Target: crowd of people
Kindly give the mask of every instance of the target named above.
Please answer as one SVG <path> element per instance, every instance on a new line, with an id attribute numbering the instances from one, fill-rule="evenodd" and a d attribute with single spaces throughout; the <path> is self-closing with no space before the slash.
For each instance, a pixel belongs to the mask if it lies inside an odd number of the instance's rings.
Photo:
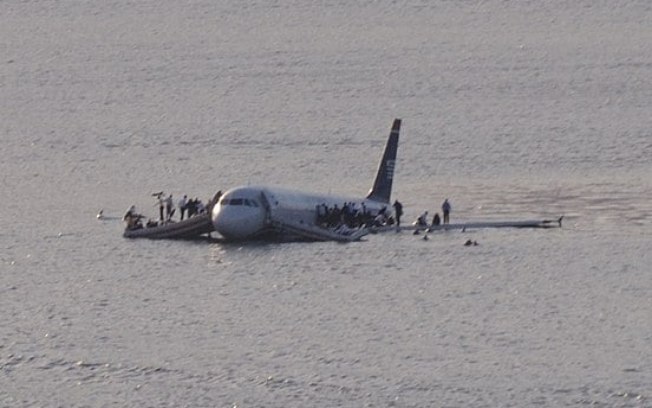
<path id="1" fill-rule="evenodd" d="M 316 207 L 316 225 L 327 228 L 337 228 L 343 226 L 350 228 L 358 228 L 366 226 L 376 226 L 393 225 L 395 221 L 391 213 L 390 215 L 385 206 L 378 211 L 369 210 L 364 203 L 344 202 L 340 207 L 336 204 L 332 206 L 322 203 Z"/>
<path id="2" fill-rule="evenodd" d="M 403 205 L 397 200 L 391 205 L 394 209 L 393 213 L 385 207 L 376 212 L 368 210 L 364 203 L 345 202 L 341 206 L 337 205 L 329 206 L 325 204 L 321 204 L 317 206 L 316 211 L 317 217 L 316 224 L 323 227 L 330 228 L 336 228 L 344 225 L 350 228 L 358 228 L 364 226 L 370 227 L 393 226 L 400 227 L 401 218 L 403 214 Z M 424 211 L 412 225 L 425 228 L 449 223 L 452 206 L 449 200 L 445 199 L 441 207 L 443 217 L 436 212 L 430 221 L 428 210 Z"/>
<path id="3" fill-rule="evenodd" d="M 187 195 L 178 200 L 176 208 L 174 204 L 174 199 L 172 194 L 167 195 L 163 191 L 152 194 L 156 199 L 154 206 L 159 208 L 159 220 L 149 219 L 145 225 L 147 227 L 154 227 L 165 224 L 169 222 L 174 222 L 174 216 L 178 208 L 180 214 L 179 221 L 203 214 L 211 210 L 213 205 L 218 201 L 222 194 L 220 190 L 205 205 L 199 198 L 189 199 Z M 138 229 L 144 227 L 142 221 L 146 217 L 140 214 L 136 211 L 136 207 L 132 205 L 123 216 L 123 220 L 126 224 L 127 229 Z"/>
<path id="4" fill-rule="evenodd" d="M 180 221 L 183 221 L 185 217 L 189 218 L 206 212 L 206 206 L 199 198 L 189 199 L 187 195 L 184 195 L 177 203 L 177 208 L 174 207 L 172 194 L 165 198 L 158 196 L 159 215 L 159 221 L 171 221 L 178 207 L 180 215 Z"/>

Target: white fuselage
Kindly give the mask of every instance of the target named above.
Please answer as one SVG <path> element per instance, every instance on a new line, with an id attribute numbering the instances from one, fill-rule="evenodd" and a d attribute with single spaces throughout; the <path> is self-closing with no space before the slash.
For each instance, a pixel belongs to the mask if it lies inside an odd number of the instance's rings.
<path id="1" fill-rule="evenodd" d="M 212 219 L 215 230 L 226 239 L 241 240 L 258 237 L 267 233 L 279 233 L 273 229 L 273 221 L 277 223 L 290 222 L 314 225 L 317 219 L 319 206 L 325 205 L 329 207 L 337 206 L 341 208 L 346 203 L 353 203 L 359 208 L 364 204 L 367 211 L 374 214 L 383 208 L 390 210 L 389 204 L 365 198 L 357 198 L 329 195 L 308 193 L 276 187 L 264 186 L 246 186 L 231 189 L 227 191 L 213 208 Z"/>
<path id="2" fill-rule="evenodd" d="M 213 208 L 211 217 L 215 230 L 227 239 L 242 240 L 253 238 L 270 233 L 274 235 L 284 234 L 290 231 L 306 237 L 321 235 L 313 229 L 320 228 L 319 211 L 323 209 L 331 214 L 339 214 L 334 207 L 341 209 L 344 204 L 348 204 L 347 211 L 353 206 L 363 213 L 375 215 L 383 208 L 390 210 L 389 205 L 401 123 L 401 119 L 395 119 L 378 167 L 373 185 L 366 198 L 354 198 L 324 194 L 315 194 L 275 187 L 263 186 L 247 186 L 234 188 L 227 191 Z"/>

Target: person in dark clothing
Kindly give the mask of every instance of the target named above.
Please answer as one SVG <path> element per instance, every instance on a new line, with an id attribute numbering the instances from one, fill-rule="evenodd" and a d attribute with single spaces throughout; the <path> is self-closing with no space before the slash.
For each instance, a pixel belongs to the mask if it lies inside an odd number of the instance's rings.
<path id="1" fill-rule="evenodd" d="M 401 203 L 397 200 L 396 199 L 393 205 L 395 211 L 396 225 L 398 228 L 400 225 L 400 219 L 403 214 L 403 207 Z"/>
<path id="2" fill-rule="evenodd" d="M 180 218 L 182 222 L 184 219 L 184 215 L 186 210 L 187 200 L 187 195 L 184 195 L 183 198 L 180 199 L 178 203 L 178 207 L 180 212 Z"/>
<path id="3" fill-rule="evenodd" d="M 188 219 L 194 216 L 197 210 L 197 204 L 195 200 L 193 199 L 189 199 L 186 205 Z"/>
<path id="4" fill-rule="evenodd" d="M 451 205 L 448 200 L 446 198 L 442 205 L 443 219 L 443 223 L 448 225 L 449 221 L 449 215 L 452 209 Z"/>
<path id="5" fill-rule="evenodd" d="M 441 224 L 441 220 L 439 215 L 440 214 L 436 213 L 435 214 L 432 221 L 432 226 L 439 226 Z"/>
<path id="6" fill-rule="evenodd" d="M 207 211 L 212 212 L 213 207 L 216 205 L 223 194 L 221 190 L 220 190 L 216 192 L 216 194 L 208 201 L 207 210 Z"/>

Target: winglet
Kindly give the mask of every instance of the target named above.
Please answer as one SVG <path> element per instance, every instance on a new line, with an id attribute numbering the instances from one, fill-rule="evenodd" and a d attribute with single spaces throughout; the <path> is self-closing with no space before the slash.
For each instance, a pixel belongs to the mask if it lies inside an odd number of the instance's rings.
<path id="1" fill-rule="evenodd" d="M 390 201 L 393 177 L 398 145 L 399 135 L 401 123 L 401 119 L 395 119 L 381 160 L 378 169 L 376 177 L 372 188 L 367 196 L 368 199 L 385 203 L 389 203 Z"/>

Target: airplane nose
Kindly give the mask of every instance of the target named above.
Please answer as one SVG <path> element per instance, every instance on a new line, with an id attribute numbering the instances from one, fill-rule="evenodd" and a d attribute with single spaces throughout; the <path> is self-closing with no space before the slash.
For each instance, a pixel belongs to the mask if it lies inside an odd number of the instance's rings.
<path id="1" fill-rule="evenodd" d="M 214 227 L 219 234 L 228 239 L 244 239 L 254 235 L 262 229 L 263 225 L 263 216 L 261 212 L 256 209 L 239 206 L 223 206 L 217 205 L 213 210 L 212 218 Z"/>
<path id="2" fill-rule="evenodd" d="M 239 221 L 239 217 L 236 217 L 234 213 L 229 216 L 227 209 L 223 207 L 218 209 L 219 206 L 215 206 L 212 216 L 215 230 L 223 236 L 228 238 L 231 237 L 235 237 L 237 234 Z"/>

